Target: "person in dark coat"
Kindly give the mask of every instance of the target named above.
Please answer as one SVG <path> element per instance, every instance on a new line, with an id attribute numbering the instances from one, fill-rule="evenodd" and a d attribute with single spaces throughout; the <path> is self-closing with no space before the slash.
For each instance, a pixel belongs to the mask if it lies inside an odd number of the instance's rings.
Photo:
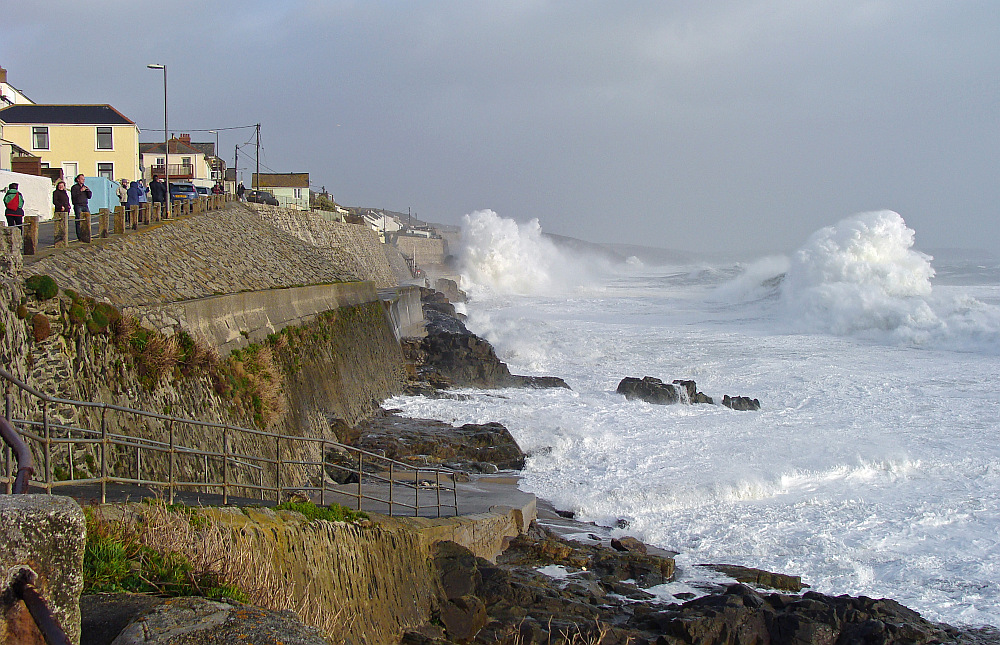
<path id="1" fill-rule="evenodd" d="M 245 190 L 246 190 L 242 182 L 240 182 L 236 190 L 236 193 L 240 201 L 243 201 L 244 197 Z"/>
<path id="2" fill-rule="evenodd" d="M 165 204 L 167 200 L 166 194 L 167 190 L 165 183 L 161 180 L 158 175 L 153 175 L 150 187 L 150 202 Z M 165 205 L 161 208 L 165 209 Z"/>
<path id="3" fill-rule="evenodd" d="M 85 177 L 82 173 L 76 176 L 74 184 L 71 190 L 71 200 L 74 210 L 77 239 L 81 239 L 81 231 L 82 221 L 81 214 L 85 212 L 89 214 L 89 199 L 92 198 L 92 192 L 85 184 Z"/>
<path id="4" fill-rule="evenodd" d="M 52 195 L 52 201 L 57 217 L 61 218 L 63 213 L 69 214 L 71 207 L 71 200 L 64 181 L 59 180 Z"/>

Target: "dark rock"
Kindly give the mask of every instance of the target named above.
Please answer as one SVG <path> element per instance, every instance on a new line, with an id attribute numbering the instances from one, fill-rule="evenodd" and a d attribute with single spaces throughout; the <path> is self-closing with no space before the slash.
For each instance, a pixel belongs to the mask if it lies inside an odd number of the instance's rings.
<path id="1" fill-rule="evenodd" d="M 559 516 L 566 519 L 574 519 L 576 515 L 574 511 L 566 510 L 555 509 L 555 513 Z"/>
<path id="2" fill-rule="evenodd" d="M 474 593 L 482 584 L 482 577 L 477 567 L 477 558 L 468 549 L 450 541 L 446 541 L 436 544 L 433 559 L 433 564 L 440 580 L 445 598 L 450 599 L 459 597 Z"/>
<path id="3" fill-rule="evenodd" d="M 418 464 L 447 464 L 449 468 L 481 473 L 495 472 L 499 470 L 518 470 L 523 468 L 525 456 L 508 430 L 500 423 L 468 424 L 458 427 L 438 421 L 422 419 L 412 419 L 392 414 L 381 414 L 357 424 L 355 430 L 357 437 L 352 443 L 357 447 L 400 461 Z"/>
<path id="4" fill-rule="evenodd" d="M 449 599 L 442 604 L 439 610 L 441 622 L 444 624 L 448 637 L 458 642 L 467 642 L 476 636 L 489 620 L 484 603 L 477 597 L 473 595 L 465 595 L 460 597 Z"/>
<path id="5" fill-rule="evenodd" d="M 734 410 L 743 411 L 754 411 L 760 409 L 760 403 L 758 399 L 741 396 L 732 397 L 728 395 L 724 395 L 722 403 L 725 406 Z"/>
<path id="6" fill-rule="evenodd" d="M 784 591 L 798 592 L 809 586 L 801 583 L 801 577 L 769 572 L 764 570 L 736 565 L 714 564 L 710 565 L 698 565 L 721 573 L 745 584 Z"/>
<path id="7" fill-rule="evenodd" d="M 637 399 L 656 404 L 673 404 L 679 402 L 680 396 L 676 387 L 671 384 L 666 384 L 654 377 L 647 376 L 640 379 L 626 376 L 619 384 L 616 391 L 624 396 L 629 400 Z"/>
<path id="8" fill-rule="evenodd" d="M 646 545 L 634 537 L 629 536 L 625 536 L 621 538 L 613 538 L 610 543 L 611 547 L 619 551 L 626 551 L 646 554 L 647 550 Z"/>

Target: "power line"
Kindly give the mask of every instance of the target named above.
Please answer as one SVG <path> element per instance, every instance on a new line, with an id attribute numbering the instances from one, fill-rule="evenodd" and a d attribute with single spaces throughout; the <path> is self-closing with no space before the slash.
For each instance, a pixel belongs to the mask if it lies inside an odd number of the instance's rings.
<path id="1" fill-rule="evenodd" d="M 214 132 L 232 130 L 252 128 L 256 128 L 256 124 L 252 125 L 246 126 L 236 126 L 205 129 L 174 128 L 171 128 L 177 131 L 192 132 Z M 145 130 L 148 128 L 142 128 L 140 125 L 140 130 Z M 154 128 L 149 130 L 156 129 Z"/>

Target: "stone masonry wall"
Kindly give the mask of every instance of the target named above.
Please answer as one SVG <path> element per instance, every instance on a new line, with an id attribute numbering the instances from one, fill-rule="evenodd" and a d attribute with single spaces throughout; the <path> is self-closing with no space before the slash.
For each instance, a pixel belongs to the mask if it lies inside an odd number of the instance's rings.
<path id="1" fill-rule="evenodd" d="M 426 238 L 414 236 L 399 236 L 396 240 L 396 246 L 403 255 L 414 258 L 417 265 L 422 269 L 442 267 L 449 252 L 447 242 L 441 238 Z"/>
<path id="2" fill-rule="evenodd" d="M 347 268 L 355 273 L 375 282 L 378 289 L 394 286 L 398 283 L 396 275 L 391 268 L 376 234 L 368 226 L 328 221 L 320 214 L 260 204 L 248 204 L 266 221 L 277 229 L 285 232 L 317 248 L 334 250 Z"/>
<path id="3" fill-rule="evenodd" d="M 274 225 L 282 219 L 273 214 L 259 214 L 244 204 L 232 203 L 225 209 L 160 223 L 129 235 L 61 251 L 30 263 L 25 268 L 27 274 L 50 274 L 60 285 L 119 306 L 138 306 L 178 301 L 215 295 L 309 284 L 372 280 L 379 286 L 392 286 L 395 282 L 383 253 L 375 246 L 370 260 L 359 261 L 358 256 L 369 249 L 374 234 L 363 227 L 322 223 L 330 227 L 338 226 L 337 235 L 341 245 L 317 246 Z M 289 211 L 298 217 L 322 219 L 300 211 Z"/>

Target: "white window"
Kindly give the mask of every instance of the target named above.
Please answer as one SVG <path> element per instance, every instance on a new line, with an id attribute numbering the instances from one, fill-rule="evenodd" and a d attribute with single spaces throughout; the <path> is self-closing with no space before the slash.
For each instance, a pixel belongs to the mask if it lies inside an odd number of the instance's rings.
<path id="1" fill-rule="evenodd" d="M 293 192 L 295 200 L 296 199 L 301 199 L 302 197 L 302 189 L 300 188 L 295 188 Z"/>
<path id="2" fill-rule="evenodd" d="M 97 165 L 97 175 L 108 179 L 114 182 L 114 167 L 113 163 L 109 162 L 99 162 Z"/>
<path id="3" fill-rule="evenodd" d="M 96 148 L 99 150 L 113 150 L 113 132 L 111 127 L 100 126 L 96 128 Z"/>
<path id="4" fill-rule="evenodd" d="M 32 128 L 32 145 L 35 150 L 49 150 L 49 132 L 47 126 L 36 126 Z"/>

